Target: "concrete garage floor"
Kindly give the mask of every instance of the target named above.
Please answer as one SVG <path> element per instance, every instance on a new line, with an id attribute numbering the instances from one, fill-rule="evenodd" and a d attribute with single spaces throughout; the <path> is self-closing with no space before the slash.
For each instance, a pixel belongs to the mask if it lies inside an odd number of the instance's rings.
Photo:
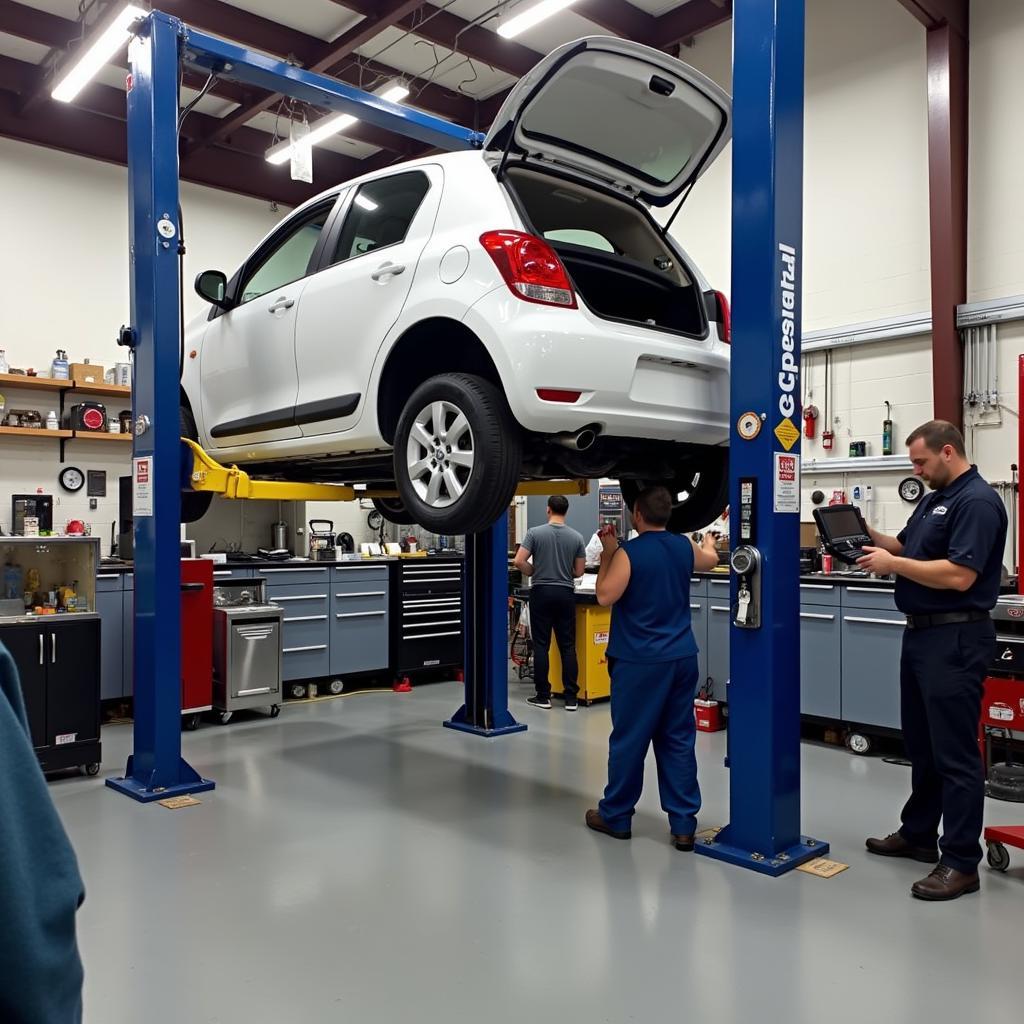
<path id="1" fill-rule="evenodd" d="M 1011 872 L 1001 877 L 983 868 L 983 892 L 948 905 L 924 905 L 906 893 L 924 866 L 869 858 L 862 838 L 891 830 L 908 783 L 907 769 L 809 744 L 803 747 L 805 829 L 832 842 L 833 856 L 852 867 L 831 881 L 794 872 L 778 881 L 677 852 L 669 846 L 652 773 L 629 843 L 596 836 L 581 824 L 604 784 L 608 705 L 568 713 L 527 708 L 525 687 L 512 686 L 514 712 L 531 727 L 523 734 L 488 741 L 439 728 L 460 703 L 460 685 L 438 683 L 405 695 L 375 694 L 286 707 L 277 721 L 253 715 L 184 735 L 185 756 L 218 784 L 199 806 L 175 811 L 136 804 L 83 777 L 57 781 L 51 789 L 78 853 L 89 894 L 78 919 L 86 974 L 86 1024 L 219 1024 L 239 1022 L 591 1022 L 720 1021 L 934 1022 L 1015 1019 L 1024 993 L 1020 955 L 1024 852 L 1011 851 Z M 698 737 L 705 802 L 702 827 L 726 819 L 724 734 Z M 130 727 L 104 728 L 104 775 L 118 773 L 130 748 Z M 988 822 L 1024 823 L 1024 806 L 988 802 Z"/>

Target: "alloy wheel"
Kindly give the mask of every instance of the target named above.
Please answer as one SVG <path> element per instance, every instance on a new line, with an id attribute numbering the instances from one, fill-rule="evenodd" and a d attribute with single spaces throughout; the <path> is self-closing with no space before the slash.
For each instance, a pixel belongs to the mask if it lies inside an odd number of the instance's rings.
<path id="1" fill-rule="evenodd" d="M 461 498 L 472 476 L 476 454 L 473 433 L 466 415 L 454 403 L 437 399 L 421 409 L 415 418 L 409 433 L 406 456 L 409 479 L 417 495 L 425 504 L 437 509 L 449 507 Z"/>

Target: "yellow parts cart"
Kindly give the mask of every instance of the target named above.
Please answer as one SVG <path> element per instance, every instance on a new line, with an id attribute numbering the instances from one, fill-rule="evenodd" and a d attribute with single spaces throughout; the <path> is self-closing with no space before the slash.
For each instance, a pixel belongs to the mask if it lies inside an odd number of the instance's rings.
<path id="1" fill-rule="evenodd" d="M 579 701 L 585 704 L 610 697 L 610 680 L 607 661 L 607 652 L 611 613 L 611 609 L 597 604 L 593 593 L 576 593 L 576 652 L 579 670 Z M 561 694 L 563 690 L 561 658 L 552 635 L 549 666 L 549 679 L 553 693 Z"/>

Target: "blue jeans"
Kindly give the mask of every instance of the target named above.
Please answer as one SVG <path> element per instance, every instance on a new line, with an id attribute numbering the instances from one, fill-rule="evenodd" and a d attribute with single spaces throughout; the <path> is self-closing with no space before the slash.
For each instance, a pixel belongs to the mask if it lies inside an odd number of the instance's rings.
<path id="1" fill-rule="evenodd" d="M 612 732 L 609 745 L 608 784 L 598 810 L 608 826 L 617 831 L 627 831 L 643 786 L 644 761 L 650 744 L 654 744 L 662 809 L 667 813 L 671 832 L 678 835 L 692 835 L 696 829 L 696 816 L 701 804 L 694 745 L 696 730 L 693 702 L 698 681 L 698 659 L 695 655 L 674 661 L 651 664 L 610 659 Z"/>

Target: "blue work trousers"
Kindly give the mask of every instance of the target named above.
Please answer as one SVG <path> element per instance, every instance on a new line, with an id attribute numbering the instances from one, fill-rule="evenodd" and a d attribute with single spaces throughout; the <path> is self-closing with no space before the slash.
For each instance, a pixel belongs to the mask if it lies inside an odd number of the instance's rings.
<path id="1" fill-rule="evenodd" d="M 652 741 L 656 759 L 662 809 L 667 813 L 671 832 L 677 835 L 692 835 L 696 829 L 696 816 L 701 804 L 694 745 L 696 729 L 693 703 L 698 680 L 698 659 L 696 655 L 673 661 L 653 664 L 610 659 L 612 732 L 609 745 L 608 783 L 598 811 L 609 827 L 617 831 L 628 831 L 633 813 L 642 791 L 645 758 Z"/>

